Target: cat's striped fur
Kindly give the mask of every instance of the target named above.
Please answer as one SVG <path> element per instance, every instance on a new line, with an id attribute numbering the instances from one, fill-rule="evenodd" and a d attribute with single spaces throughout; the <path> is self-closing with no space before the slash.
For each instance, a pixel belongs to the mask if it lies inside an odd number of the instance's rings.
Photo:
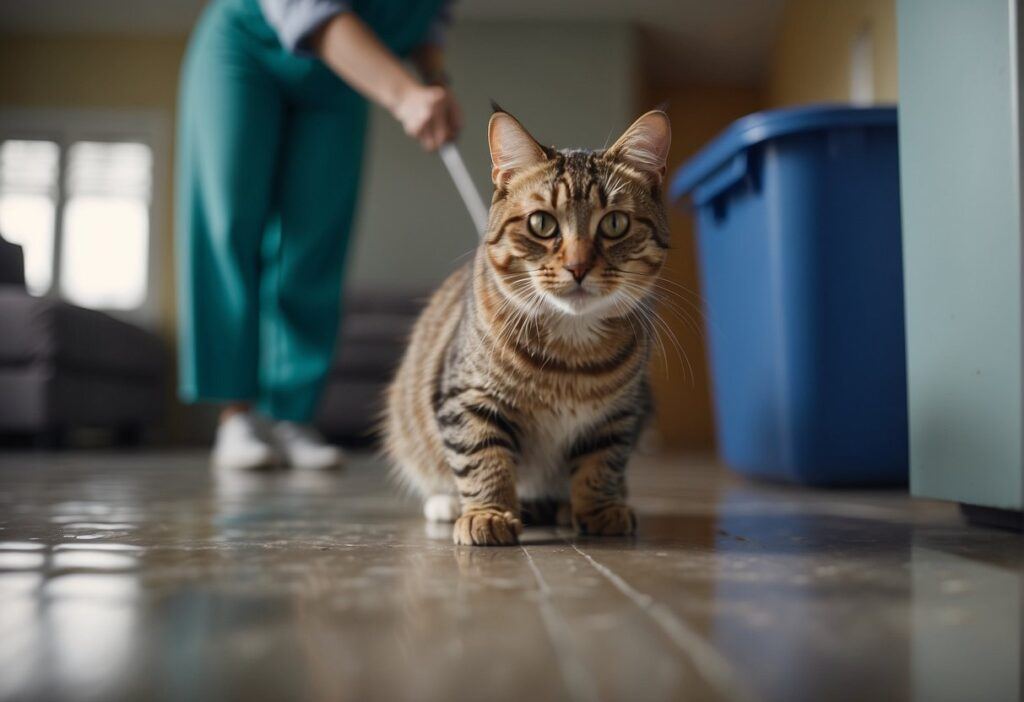
<path id="1" fill-rule="evenodd" d="M 661 111 L 646 114 L 606 151 L 560 151 L 540 146 L 510 115 L 497 111 L 488 127 L 495 185 L 488 232 L 472 261 L 452 274 L 437 291 L 414 328 L 408 349 L 388 393 L 385 425 L 386 447 L 402 478 L 426 499 L 427 518 L 455 521 L 454 541 L 461 544 L 491 545 L 515 543 L 521 530 L 521 504 L 556 501 L 569 509 L 573 523 L 582 533 L 616 535 L 633 533 L 636 521 L 626 502 L 625 467 L 650 403 L 646 374 L 652 339 L 645 308 L 667 252 L 668 230 L 660 192 L 669 140 L 668 120 Z"/>

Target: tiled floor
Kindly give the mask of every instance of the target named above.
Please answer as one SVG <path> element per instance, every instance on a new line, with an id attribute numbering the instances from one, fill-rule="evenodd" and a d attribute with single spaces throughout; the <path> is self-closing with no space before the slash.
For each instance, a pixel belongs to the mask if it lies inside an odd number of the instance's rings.
<path id="1" fill-rule="evenodd" d="M 951 505 L 909 500 L 899 492 L 825 492 L 745 484 L 697 458 L 642 458 L 635 465 L 631 482 L 641 521 L 639 538 L 596 540 L 548 530 L 527 531 L 521 548 L 483 550 L 452 546 L 446 529 L 427 528 L 413 503 L 395 498 L 376 459 L 363 456 L 341 475 L 297 473 L 210 475 L 200 454 L 107 454 L 7 455 L 0 465 L 0 698 L 23 700 L 517 700 L 690 700 L 717 699 L 812 700 L 1018 700 L 1023 692 L 1024 541 L 1020 535 L 965 527 Z"/>

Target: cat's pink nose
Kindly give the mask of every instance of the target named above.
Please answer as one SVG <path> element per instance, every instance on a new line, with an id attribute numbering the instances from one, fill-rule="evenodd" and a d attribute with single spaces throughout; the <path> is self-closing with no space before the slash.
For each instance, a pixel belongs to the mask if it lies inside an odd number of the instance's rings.
<path id="1" fill-rule="evenodd" d="M 586 275 L 592 269 L 592 265 L 589 261 L 583 260 L 571 262 L 564 265 L 564 268 L 570 272 L 577 284 L 581 284 Z"/>

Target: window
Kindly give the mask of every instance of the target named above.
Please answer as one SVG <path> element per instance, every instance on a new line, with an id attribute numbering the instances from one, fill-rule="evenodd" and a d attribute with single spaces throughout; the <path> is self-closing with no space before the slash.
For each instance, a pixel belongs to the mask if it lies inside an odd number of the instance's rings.
<path id="1" fill-rule="evenodd" d="M 22 246 L 25 259 L 25 273 L 27 288 L 34 294 L 41 295 L 48 291 L 51 284 L 58 174 L 58 161 L 59 149 L 55 143 L 43 141 L 21 141 L 9 140 L 0 144 L 0 234 L 9 241 Z"/>
<path id="2" fill-rule="evenodd" d="M 154 160 L 154 150 L 144 134 L 104 133 L 102 125 L 85 128 L 70 117 L 43 134 L 24 135 L 0 122 L 0 236 L 21 246 L 24 250 L 26 286 L 33 295 L 55 294 L 84 307 L 131 312 L 151 302 L 151 243 Z"/>
<path id="3" fill-rule="evenodd" d="M 68 148 L 65 209 L 63 214 L 59 279 L 63 293 L 71 302 L 92 308 L 134 309 L 145 301 L 147 280 L 152 157 L 149 147 L 138 143 L 113 143 L 79 142 Z"/>

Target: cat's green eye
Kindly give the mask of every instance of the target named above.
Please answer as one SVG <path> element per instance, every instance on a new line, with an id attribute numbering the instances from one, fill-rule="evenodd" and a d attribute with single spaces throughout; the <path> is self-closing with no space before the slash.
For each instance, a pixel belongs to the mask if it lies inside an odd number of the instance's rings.
<path id="1" fill-rule="evenodd" d="M 530 232 L 534 235 L 540 238 L 551 238 L 557 233 L 557 223 L 554 217 L 547 212 L 537 211 L 529 215 L 527 222 Z"/>
<path id="2" fill-rule="evenodd" d="M 603 217 L 599 224 L 600 233 L 607 238 L 618 238 L 624 235 L 629 227 L 629 217 L 626 213 L 617 211 L 609 213 Z"/>

